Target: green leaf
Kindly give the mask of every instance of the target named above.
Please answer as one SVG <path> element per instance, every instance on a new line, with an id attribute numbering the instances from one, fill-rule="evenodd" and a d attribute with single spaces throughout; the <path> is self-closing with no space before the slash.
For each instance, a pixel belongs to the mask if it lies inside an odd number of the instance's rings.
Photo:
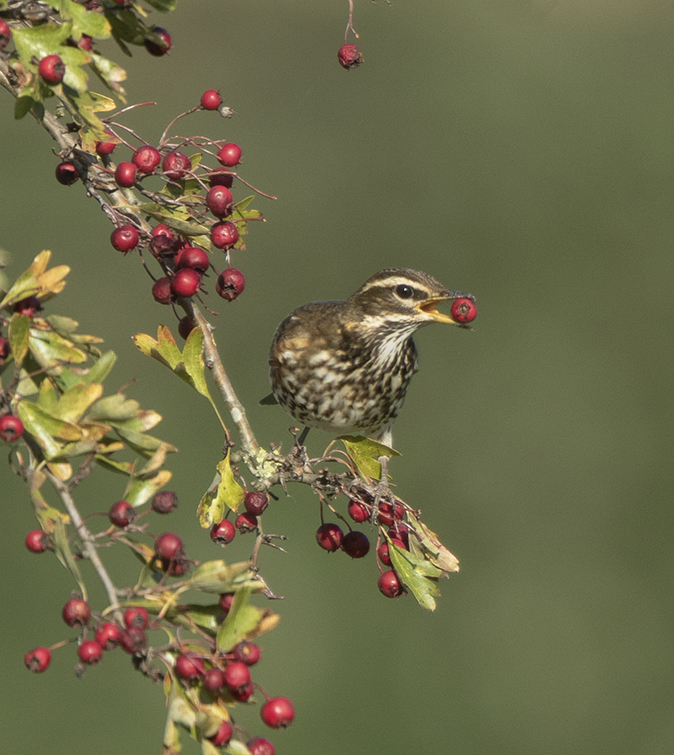
<path id="1" fill-rule="evenodd" d="M 224 750 L 224 751 L 230 755 L 251 755 L 250 750 L 240 740 L 232 739 L 229 744 Z"/>
<path id="2" fill-rule="evenodd" d="M 35 439 L 44 451 L 47 459 L 54 459 L 59 457 L 61 450 L 61 446 L 55 439 L 74 441 L 81 439 L 83 432 L 75 425 L 55 418 L 35 404 L 24 399 L 18 405 L 18 414 L 26 429 Z"/>
<path id="3" fill-rule="evenodd" d="M 236 512 L 244 497 L 244 491 L 235 479 L 232 470 L 228 455 L 217 465 L 217 469 L 219 480 L 217 487 L 209 489 L 202 498 L 197 509 L 197 514 L 201 526 L 206 529 L 221 521 L 224 515 L 226 507 Z"/>
<path id="4" fill-rule="evenodd" d="M 63 79 L 63 83 L 64 89 L 69 88 L 78 92 L 86 90 L 88 86 L 88 79 L 87 72 L 81 67 L 90 61 L 90 53 L 77 47 L 64 46 L 58 49 L 58 53 L 65 65 L 65 71 Z"/>
<path id="5" fill-rule="evenodd" d="M 381 443 L 359 436 L 339 436 L 339 440 L 343 442 L 346 448 L 348 454 L 354 463 L 360 475 L 365 479 L 369 478 L 380 479 L 381 475 L 381 465 L 378 459 L 382 456 L 401 456 L 401 454 L 393 449 Z"/>
<path id="6" fill-rule="evenodd" d="M 167 470 L 160 470 L 154 475 L 147 477 L 137 477 L 131 480 L 124 494 L 124 499 L 135 507 L 141 506 L 153 497 L 158 490 L 169 482 L 172 476 L 171 472 Z"/>
<path id="7" fill-rule="evenodd" d="M 157 341 L 146 334 L 139 334 L 133 337 L 134 344 L 145 354 L 152 357 L 172 370 L 182 361 L 182 355 L 171 332 L 166 326 L 160 325 L 158 328 Z"/>
<path id="8" fill-rule="evenodd" d="M 145 27 L 132 9 L 105 8 L 104 12 L 107 19 L 111 25 L 113 37 L 117 40 L 122 40 L 130 44 L 139 45 L 143 44 L 145 37 Z"/>
<path id="9" fill-rule="evenodd" d="M 88 384 L 80 383 L 73 386 L 63 393 L 54 412 L 54 416 L 59 419 L 75 423 L 79 421 L 84 415 L 87 410 L 103 393 L 103 386 L 98 383 Z"/>
<path id="10" fill-rule="evenodd" d="M 136 401 L 131 399 L 127 399 L 123 394 L 118 393 L 98 399 L 91 407 L 87 415 L 87 419 L 95 421 L 110 421 L 117 422 L 135 418 L 140 410 L 140 404 Z"/>
<path id="11" fill-rule="evenodd" d="M 194 572 L 189 581 L 189 586 L 193 589 L 208 593 L 214 593 L 219 594 L 234 591 L 239 585 L 248 583 L 255 584 L 260 591 L 265 588 L 261 581 L 255 582 L 250 571 L 252 562 L 239 562 L 228 566 L 223 560 L 213 560 L 201 564 Z"/>
<path id="12" fill-rule="evenodd" d="M 407 516 L 406 521 L 414 530 L 417 536 L 419 542 L 419 546 L 423 551 L 427 559 L 444 572 L 459 572 L 459 561 L 439 540 L 438 536 L 425 525 L 413 516 Z M 414 539 L 410 538 L 411 546 Z"/>
<path id="13" fill-rule="evenodd" d="M 429 610 L 435 610 L 436 606 L 435 598 L 440 594 L 437 584 L 433 580 L 422 574 L 418 568 L 418 562 L 414 561 L 411 555 L 389 542 L 389 552 L 393 568 L 405 586 L 414 596 L 421 606 Z"/>
<path id="14" fill-rule="evenodd" d="M 90 65 L 92 69 L 97 76 L 111 91 L 115 92 L 122 101 L 125 101 L 125 90 L 121 83 L 127 79 L 127 72 L 114 61 L 107 58 L 97 53 L 92 52 Z M 102 98 L 102 95 L 97 96 Z"/>
<path id="15" fill-rule="evenodd" d="M 0 308 L 8 307 L 27 297 L 35 295 L 45 300 L 62 291 L 65 286 L 65 278 L 71 269 L 67 266 L 62 265 L 47 269 L 51 254 L 50 250 L 45 250 L 36 256 L 29 269 L 25 271 L 20 275 L 0 302 Z"/>
<path id="16" fill-rule="evenodd" d="M 177 0 L 146 0 L 149 5 L 162 12 L 169 12 L 175 10 L 177 4 Z"/>
<path id="17" fill-rule="evenodd" d="M 37 402 L 38 406 L 46 412 L 53 415 L 54 411 L 58 405 L 59 395 L 53 383 L 48 380 L 43 380 L 39 388 L 39 394 Z"/>
<path id="18" fill-rule="evenodd" d="M 218 652 L 228 652 L 249 633 L 254 631 L 262 617 L 260 609 L 249 604 L 249 600 L 252 593 L 251 588 L 239 588 L 236 592 L 231 608 L 225 620 L 218 630 L 216 641 Z"/>
<path id="19" fill-rule="evenodd" d="M 80 364 L 87 360 L 87 354 L 73 346 L 72 342 L 64 338 L 55 332 L 43 331 L 32 328 L 30 332 L 29 348 L 35 359 L 42 368 L 48 369 L 53 368 L 58 372 L 59 368 L 55 367 L 55 363 L 62 362 Z"/>
<path id="20" fill-rule="evenodd" d="M 86 383 L 102 383 L 111 371 L 117 359 L 117 357 L 114 351 L 108 351 L 102 355 L 82 378 Z"/>
<path id="21" fill-rule="evenodd" d="M 87 600 L 87 593 L 86 586 L 83 580 L 77 564 L 74 558 L 68 540 L 64 521 L 60 518 L 55 520 L 54 525 L 54 530 L 51 536 L 55 553 L 60 562 L 69 570 L 77 582 L 84 599 Z"/>
<path id="22" fill-rule="evenodd" d="M 60 12 L 61 18 L 65 21 L 73 21 L 73 27 L 72 36 L 78 42 L 82 34 L 86 34 L 97 39 L 103 39 L 111 36 L 111 27 L 109 22 L 102 14 L 90 12 L 88 9 L 72 0 L 60 0 Z"/>
<path id="23" fill-rule="evenodd" d="M 163 441 L 147 434 L 127 431 L 113 425 L 115 432 L 125 444 L 134 450 L 138 454 L 147 458 L 150 458 L 158 448 L 162 445 Z"/>
<path id="24" fill-rule="evenodd" d="M 14 110 L 14 117 L 17 121 L 21 119 L 30 112 L 32 108 L 41 103 L 31 97 L 30 95 L 22 95 L 16 99 Z"/>
<path id="25" fill-rule="evenodd" d="M 131 462 L 118 462 L 107 457 L 101 454 L 96 454 L 94 458 L 99 465 L 111 471 L 127 475 L 131 475 L 134 469 L 134 464 Z"/>
<path id="26" fill-rule="evenodd" d="M 213 403 L 212 398 L 208 389 L 205 377 L 205 364 L 202 356 L 203 346 L 203 334 L 200 328 L 197 327 L 192 330 L 188 336 L 182 354 L 185 370 L 190 379 L 190 384 L 194 387 L 196 391 Z"/>
<path id="27" fill-rule="evenodd" d="M 50 54 L 62 54 L 64 44 L 72 32 L 72 23 L 64 23 L 59 26 L 48 24 L 26 28 L 12 28 L 12 38 L 21 62 L 28 70 L 37 71 L 37 65 L 31 61 L 34 56 L 38 61 Z"/>
<path id="28" fill-rule="evenodd" d="M 29 315 L 21 315 L 15 312 L 10 320 L 9 331 L 9 341 L 12 354 L 16 367 L 20 367 L 24 360 L 28 352 L 29 333 L 31 321 Z"/>

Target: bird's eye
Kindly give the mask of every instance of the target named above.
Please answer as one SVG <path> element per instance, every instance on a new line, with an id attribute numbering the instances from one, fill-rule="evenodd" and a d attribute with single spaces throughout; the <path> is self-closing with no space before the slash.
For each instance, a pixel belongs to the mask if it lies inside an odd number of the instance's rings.
<path id="1" fill-rule="evenodd" d="M 409 299 L 413 297 L 414 293 L 414 289 L 407 285 L 402 284 L 397 286 L 395 290 L 398 297 L 402 299 Z"/>

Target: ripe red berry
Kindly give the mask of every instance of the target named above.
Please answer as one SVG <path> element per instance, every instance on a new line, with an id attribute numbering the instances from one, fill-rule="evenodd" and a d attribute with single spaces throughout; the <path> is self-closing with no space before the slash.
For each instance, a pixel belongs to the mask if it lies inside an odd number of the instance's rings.
<path id="1" fill-rule="evenodd" d="M 171 280 L 171 290 L 174 295 L 178 297 L 190 297 L 196 294 L 199 289 L 201 281 L 201 275 L 195 270 L 187 268 L 178 270 Z"/>
<path id="2" fill-rule="evenodd" d="M 225 684 L 230 690 L 235 691 L 246 687 L 251 682 L 251 677 L 248 665 L 240 661 L 233 661 L 228 664 L 224 672 L 224 678 Z"/>
<path id="3" fill-rule="evenodd" d="M 391 570 L 381 574 L 378 580 L 378 586 L 380 591 L 385 597 L 392 598 L 398 597 L 404 593 L 403 585 L 395 572 Z"/>
<path id="4" fill-rule="evenodd" d="M 257 517 L 248 512 L 244 512 L 237 517 L 235 521 L 235 526 L 239 531 L 242 534 L 248 533 L 257 530 Z"/>
<path id="5" fill-rule="evenodd" d="M 145 631 L 138 627 L 130 627 L 121 633 L 120 641 L 120 645 L 125 652 L 133 655 L 141 653 L 147 647 L 147 639 Z"/>
<path id="6" fill-rule="evenodd" d="M 158 303 L 167 305 L 172 301 L 171 279 L 167 277 L 162 277 L 153 283 L 152 292 L 153 297 Z"/>
<path id="7" fill-rule="evenodd" d="M 187 268 L 196 270 L 201 273 L 205 272 L 209 268 L 210 260 L 208 254 L 205 250 L 195 247 L 185 247 L 176 254 L 174 261 L 177 269 Z"/>
<path id="8" fill-rule="evenodd" d="M 101 645 L 95 640 L 87 640 L 78 647 L 77 654 L 81 662 L 88 665 L 96 665 L 101 660 L 103 651 Z"/>
<path id="9" fill-rule="evenodd" d="M 181 557 L 184 552 L 184 548 L 182 540 L 176 533 L 164 533 L 156 538 L 155 543 L 155 551 L 158 557 L 170 561 Z"/>
<path id="10" fill-rule="evenodd" d="M 196 326 L 190 317 L 186 315 L 179 321 L 178 328 L 178 332 L 181 337 L 186 340 L 191 332 Z"/>
<path id="11" fill-rule="evenodd" d="M 122 632 L 117 624 L 109 622 L 106 622 L 98 625 L 95 632 L 95 638 L 99 645 L 105 650 L 111 650 L 115 648 L 120 644 Z"/>
<path id="12" fill-rule="evenodd" d="M 222 721 L 216 734 L 207 738 L 217 747 L 225 747 L 231 740 L 233 733 L 233 728 L 230 723 L 226 721 Z"/>
<path id="13" fill-rule="evenodd" d="M 238 643 L 235 647 L 233 652 L 236 660 L 242 662 L 248 666 L 255 665 L 260 660 L 261 654 L 261 650 L 259 646 L 254 643 L 245 640 Z"/>
<path id="14" fill-rule="evenodd" d="M 187 681 L 192 681 L 201 677 L 205 672 L 205 667 L 202 659 L 188 654 L 180 654 L 177 658 L 175 664 L 175 673 L 181 678 Z"/>
<path id="15" fill-rule="evenodd" d="M 252 755 L 275 755 L 275 749 L 273 744 L 267 739 L 260 737 L 255 737 L 247 741 L 246 745 L 251 754 Z"/>
<path id="16" fill-rule="evenodd" d="M 41 553 L 49 549 L 51 545 L 51 540 L 48 534 L 41 529 L 36 529 L 28 532 L 25 539 L 25 544 L 28 550 L 34 553 Z"/>
<path id="17" fill-rule="evenodd" d="M 370 544 L 366 535 L 359 531 L 351 531 L 345 535 L 342 544 L 342 550 L 353 558 L 362 558 L 369 552 Z"/>
<path id="18" fill-rule="evenodd" d="M 239 270 L 232 268 L 228 268 L 219 276 L 216 285 L 216 290 L 219 296 L 226 300 L 231 301 L 238 297 L 245 287 L 245 279 L 243 275 Z"/>
<path id="19" fill-rule="evenodd" d="M 30 296 L 19 301 L 13 306 L 13 311 L 19 314 L 28 316 L 32 319 L 34 315 L 42 310 L 42 305 L 39 299 L 35 296 Z"/>
<path id="20" fill-rule="evenodd" d="M 96 153 L 100 156 L 105 156 L 110 154 L 113 152 L 117 145 L 115 142 L 104 141 L 102 142 L 97 141 L 95 144 Z"/>
<path id="21" fill-rule="evenodd" d="M 222 249 L 229 249 L 235 245 L 239 238 L 238 230 L 235 224 L 231 221 L 217 222 L 211 227 L 210 236 L 212 244 L 217 248 Z M 218 188 L 225 188 L 223 187 L 215 187 Z"/>
<path id="22" fill-rule="evenodd" d="M 169 514 L 177 508 L 178 504 L 178 498 L 176 493 L 171 491 L 161 491 L 156 493 L 152 500 L 151 507 L 155 512 L 162 514 Z"/>
<path id="23" fill-rule="evenodd" d="M 23 435 L 24 429 L 22 421 L 14 415 L 6 414 L 0 418 L 0 438 L 6 442 L 15 442 Z"/>
<path id="24" fill-rule="evenodd" d="M 122 253 L 126 253 L 133 249 L 137 246 L 139 239 L 138 231 L 132 225 L 124 225 L 113 230 L 110 237 L 111 243 L 114 248 Z"/>
<path id="25" fill-rule="evenodd" d="M 217 160 L 225 167 L 233 167 L 240 163 L 242 151 L 239 145 L 234 143 L 227 143 L 221 147 L 216 156 Z"/>
<path id="26" fill-rule="evenodd" d="M 157 149 L 149 145 L 144 145 L 136 150 L 131 158 L 133 163 L 142 173 L 151 174 L 161 161 L 161 155 Z"/>
<path id="27" fill-rule="evenodd" d="M 169 178 L 176 180 L 183 178 L 187 172 L 191 170 L 191 164 L 190 160 L 184 153 L 177 151 L 173 151 L 165 156 L 162 163 L 162 169 Z"/>
<path id="28" fill-rule="evenodd" d="M 355 44 L 345 44 L 338 50 L 338 59 L 341 66 L 348 70 L 354 68 L 363 63 L 363 59 L 362 55 Z"/>
<path id="29" fill-rule="evenodd" d="M 341 546 L 344 537 L 343 532 L 337 524 L 331 523 L 325 523 L 318 528 L 316 535 L 316 539 L 320 547 L 329 552 L 337 551 Z"/>
<path id="30" fill-rule="evenodd" d="M 207 110 L 217 110 L 222 103 L 222 98 L 218 91 L 214 89 L 210 89 L 203 93 L 200 100 L 201 107 Z"/>
<path id="31" fill-rule="evenodd" d="M 118 501 L 112 505 L 108 513 L 109 518 L 112 524 L 118 527 L 125 527 L 135 520 L 135 510 L 127 501 Z"/>
<path id="32" fill-rule="evenodd" d="M 75 166 L 71 161 L 63 161 L 55 168 L 55 174 L 57 181 L 63 185 L 72 185 L 79 179 L 79 175 Z"/>
<path id="33" fill-rule="evenodd" d="M 131 606 L 126 609 L 124 613 L 124 622 L 127 629 L 134 627 L 145 630 L 149 624 L 149 615 L 146 609 L 141 606 Z"/>
<path id="34" fill-rule="evenodd" d="M 210 532 L 210 536 L 213 542 L 225 546 L 233 540 L 236 534 L 235 527 L 230 520 L 223 519 L 220 523 L 212 525 Z"/>
<path id="35" fill-rule="evenodd" d="M 266 493 L 259 491 L 252 491 L 247 493 L 244 498 L 244 506 L 246 511 L 256 516 L 256 517 L 261 515 L 269 505 L 269 498 Z"/>
<path id="36" fill-rule="evenodd" d="M 77 43 L 77 46 L 86 51 L 90 51 L 92 48 L 93 37 L 83 33 L 80 39 Z"/>
<path id="37" fill-rule="evenodd" d="M 40 646 L 31 651 L 25 655 L 24 660 L 25 665 L 31 672 L 38 673 L 44 672 L 50 664 L 51 658 L 51 652 L 46 647 Z"/>
<path id="38" fill-rule="evenodd" d="M 219 599 L 219 604 L 222 610 L 226 614 L 230 611 L 235 595 L 232 593 L 221 595 Z"/>
<path id="39" fill-rule="evenodd" d="M 0 19 L 0 50 L 4 49 L 10 41 L 11 35 L 11 30 L 9 26 L 4 19 Z"/>
<path id="40" fill-rule="evenodd" d="M 154 237 L 161 235 L 167 236 L 171 239 L 174 239 L 174 235 L 171 228 L 165 224 L 161 223 L 154 227 L 151 232 L 151 236 Z"/>
<path id="41" fill-rule="evenodd" d="M 204 688 L 212 692 L 215 692 L 223 688 L 225 684 L 223 672 L 217 668 L 211 668 L 205 672 L 202 680 Z"/>
<path id="42" fill-rule="evenodd" d="M 451 310 L 451 317 L 458 323 L 463 324 L 471 322 L 476 318 L 477 310 L 475 302 L 468 298 L 459 298 L 452 303 Z"/>
<path id="43" fill-rule="evenodd" d="M 272 728 L 279 728 L 286 727 L 292 723 L 295 713 L 293 704 L 288 698 L 280 696 L 268 699 L 262 706 L 260 712 L 262 720 L 265 724 Z"/>
<path id="44" fill-rule="evenodd" d="M 369 520 L 371 516 L 371 509 L 361 502 L 353 499 L 351 499 L 348 505 L 347 511 L 352 520 L 356 522 L 361 523 Z"/>
<path id="45" fill-rule="evenodd" d="M 380 560 L 384 565 L 389 566 L 391 565 L 391 561 L 388 542 L 384 541 L 377 549 L 377 554 Z"/>
<path id="46" fill-rule="evenodd" d="M 233 184 L 233 176 L 231 172 L 225 168 L 215 168 L 209 177 L 209 187 L 219 186 L 223 186 L 227 188 L 231 188 Z"/>
<path id="47" fill-rule="evenodd" d="M 189 563 L 183 557 L 173 560 L 161 559 L 161 569 L 169 576 L 180 577 L 185 575 L 189 570 Z"/>
<path id="48" fill-rule="evenodd" d="M 393 506 L 389 503 L 384 502 L 379 504 L 379 513 L 377 518 L 380 523 L 385 526 L 391 526 L 395 520 L 398 521 L 402 520 L 404 513 L 404 509 L 398 505 Z"/>
<path id="49" fill-rule="evenodd" d="M 220 185 L 216 185 L 209 189 L 206 198 L 206 204 L 212 214 L 218 218 L 223 218 L 232 212 L 233 197 L 231 191 L 226 186 Z"/>
<path id="50" fill-rule="evenodd" d="M 389 537 L 391 537 L 394 542 L 397 541 L 396 544 L 400 543 L 400 548 L 409 549 L 409 534 L 410 530 L 407 525 L 400 523 L 396 523 L 391 527 L 389 528 L 388 533 Z"/>
<path id="51" fill-rule="evenodd" d="M 135 164 L 131 162 L 120 162 L 115 169 L 115 180 L 118 185 L 123 188 L 130 188 L 135 185 L 137 173 L 137 168 Z"/>
<path id="52" fill-rule="evenodd" d="M 155 37 L 155 39 L 147 38 L 144 41 L 144 45 L 149 53 L 155 56 L 162 56 L 169 52 L 172 46 L 172 41 L 169 32 L 164 28 L 157 26 L 153 26 L 150 31 Z"/>
<path id="53" fill-rule="evenodd" d="M 88 624 L 91 614 L 91 610 L 89 604 L 84 600 L 80 598 L 73 598 L 64 605 L 62 612 L 62 617 L 65 623 L 70 627 L 81 626 Z"/>
<path id="54" fill-rule="evenodd" d="M 10 352 L 9 342 L 4 338 L 0 336 L 0 366 L 4 364 Z"/>
<path id="55" fill-rule="evenodd" d="M 59 55 L 53 54 L 41 59 L 38 66 L 39 74 L 46 83 L 52 85 L 58 85 L 63 79 L 65 72 L 65 66 Z"/>

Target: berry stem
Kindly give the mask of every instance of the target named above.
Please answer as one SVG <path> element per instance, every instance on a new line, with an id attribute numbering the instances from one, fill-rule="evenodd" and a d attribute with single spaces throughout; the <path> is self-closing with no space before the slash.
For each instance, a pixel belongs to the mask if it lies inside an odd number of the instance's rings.
<path id="1" fill-rule="evenodd" d="M 350 30 L 356 38 L 360 38 L 358 34 L 353 26 L 353 15 L 354 9 L 353 0 L 349 0 L 349 14 L 347 26 L 345 32 L 344 41 L 346 45 L 348 41 L 348 34 Z"/>

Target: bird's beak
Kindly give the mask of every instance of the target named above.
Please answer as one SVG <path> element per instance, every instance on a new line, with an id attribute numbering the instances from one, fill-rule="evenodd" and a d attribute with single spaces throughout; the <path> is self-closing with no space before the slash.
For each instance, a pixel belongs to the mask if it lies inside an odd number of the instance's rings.
<path id="1" fill-rule="evenodd" d="M 425 300 L 416 305 L 416 309 L 419 311 L 431 316 L 435 322 L 452 324 L 465 327 L 453 319 L 448 315 L 440 312 L 436 309 L 436 305 L 441 302 L 463 298 L 474 299 L 472 295 L 457 291 L 447 291 L 447 295 Z"/>

